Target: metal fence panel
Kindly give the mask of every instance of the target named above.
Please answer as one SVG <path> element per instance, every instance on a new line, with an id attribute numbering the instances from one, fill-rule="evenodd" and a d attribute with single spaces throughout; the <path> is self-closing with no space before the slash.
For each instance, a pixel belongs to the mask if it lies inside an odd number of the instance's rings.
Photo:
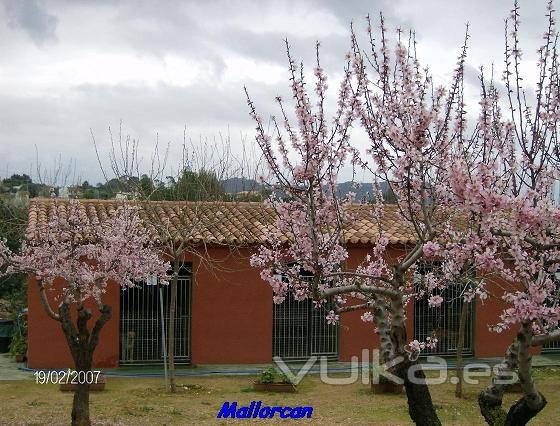
<path id="1" fill-rule="evenodd" d="M 144 281 L 136 287 L 121 291 L 120 310 L 120 365 L 137 364 L 159 364 L 163 362 L 160 303 L 160 285 L 148 285 Z M 190 362 L 191 275 L 188 271 L 182 270 L 178 280 L 175 320 L 175 364 L 186 364 Z M 170 301 L 170 285 L 161 285 L 163 295 L 164 315 L 166 330 L 168 326 Z"/>
<path id="2" fill-rule="evenodd" d="M 553 342 L 548 343 L 542 346 L 542 353 L 551 353 L 560 352 L 560 341 L 555 341 Z"/>
<path id="3" fill-rule="evenodd" d="M 323 355 L 338 358 L 338 325 L 329 325 L 326 320 L 327 310 L 323 307 L 314 310 L 311 305 L 312 326 L 311 341 L 311 355 L 321 356 Z"/>
<path id="4" fill-rule="evenodd" d="M 327 311 L 324 307 L 318 308 L 313 308 L 312 301 L 308 299 L 301 301 L 296 301 L 290 293 L 282 303 L 273 305 L 273 355 L 278 356 L 286 360 L 303 360 L 315 355 L 319 356 L 324 355 L 334 359 L 338 359 L 338 326 L 329 325 L 326 320 Z"/>
<path id="5" fill-rule="evenodd" d="M 459 327 L 463 298 L 461 294 L 462 288 L 460 285 L 452 285 L 438 292 L 445 300 L 439 308 L 430 308 L 426 297 L 414 301 L 414 339 L 423 342 L 429 337 L 436 336 L 438 340 L 437 345 L 435 349 L 427 349 L 422 353 L 428 353 L 434 355 L 452 355 L 457 353 Z M 468 307 L 466 326 L 463 345 L 463 355 L 473 355 L 474 309 L 475 302 L 471 302 Z"/>

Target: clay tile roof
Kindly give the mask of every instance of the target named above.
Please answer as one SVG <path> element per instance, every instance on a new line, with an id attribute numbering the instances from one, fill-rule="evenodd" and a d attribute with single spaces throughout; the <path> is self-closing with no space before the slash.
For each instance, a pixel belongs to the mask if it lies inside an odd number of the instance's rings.
<path id="1" fill-rule="evenodd" d="M 225 245 L 253 245 L 266 242 L 266 230 L 273 227 L 275 214 L 261 203 L 255 202 L 196 202 L 152 201 L 147 205 L 141 202 L 117 200 L 84 200 L 80 200 L 81 209 L 80 214 L 86 223 L 103 222 L 122 202 L 131 203 L 140 206 L 140 215 L 149 230 L 156 236 L 156 230 L 153 223 L 166 223 L 171 234 L 177 239 L 186 238 L 192 243 L 199 243 Z M 343 234 L 343 242 L 354 244 L 373 244 L 379 236 L 377 225 L 373 219 L 370 206 L 354 206 L 357 219 Z M 63 199 L 38 198 L 30 200 L 27 239 L 33 239 L 48 220 L 54 209 L 58 208 L 60 216 L 65 214 L 69 200 Z M 386 205 L 381 227 L 391 244 L 406 244 L 414 241 L 414 233 L 410 225 L 404 222 L 393 205 Z"/>

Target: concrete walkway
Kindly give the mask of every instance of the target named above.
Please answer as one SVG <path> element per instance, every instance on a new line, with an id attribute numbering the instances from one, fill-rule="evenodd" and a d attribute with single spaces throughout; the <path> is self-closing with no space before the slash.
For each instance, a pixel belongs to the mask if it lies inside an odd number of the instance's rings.
<path id="1" fill-rule="evenodd" d="M 33 378 L 33 372 L 29 371 L 25 371 L 20 368 L 24 368 L 24 364 L 15 362 L 13 357 L 12 357 L 7 354 L 0 354 L 0 381 L 7 380 L 28 380 Z"/>
<path id="2" fill-rule="evenodd" d="M 176 377 L 216 376 L 223 375 L 256 375 L 273 364 L 246 364 L 244 365 L 203 365 L 176 367 Z M 6 380 L 31 379 L 35 370 L 26 368 L 21 364 L 16 364 L 10 357 L 0 356 L 0 379 Z M 123 367 L 115 369 L 103 369 L 104 375 L 119 377 L 163 377 L 164 373 L 163 368 L 159 366 L 143 367 Z M 533 356 L 533 366 L 537 368 L 544 367 L 560 366 L 560 353 Z M 328 362 L 329 374 L 349 372 L 360 366 L 349 362 Z M 500 362 L 501 358 L 464 358 L 463 365 L 483 363 L 492 366 Z M 427 363 L 425 359 L 420 360 L 424 365 L 426 370 L 434 370 L 442 368 L 436 364 Z M 298 372 L 305 364 L 293 363 L 288 364 L 294 374 Z M 446 358 L 447 369 L 455 369 L 455 358 Z M 320 364 L 318 360 L 311 369 L 310 373 L 318 374 L 320 370 Z"/>

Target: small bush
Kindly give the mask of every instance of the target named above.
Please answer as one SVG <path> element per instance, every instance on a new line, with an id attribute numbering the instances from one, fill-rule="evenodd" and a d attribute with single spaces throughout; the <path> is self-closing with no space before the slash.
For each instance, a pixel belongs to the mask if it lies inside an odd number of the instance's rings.
<path id="1" fill-rule="evenodd" d="M 25 355 L 27 352 L 27 342 L 26 337 L 18 334 L 17 334 L 12 337 L 12 340 L 9 349 L 10 355 L 14 356 L 19 355 Z"/>
<path id="2" fill-rule="evenodd" d="M 265 384 L 280 383 L 284 384 L 289 383 L 293 382 L 288 378 L 286 374 L 278 372 L 274 367 L 269 367 L 261 372 L 257 382 Z"/>
<path id="3" fill-rule="evenodd" d="M 258 379 L 260 383 L 266 383 L 264 384 L 274 383 L 276 375 L 276 371 L 273 367 L 269 367 L 261 372 Z"/>
<path id="4" fill-rule="evenodd" d="M 278 376 L 278 381 L 279 383 L 288 384 L 292 384 L 292 382 L 288 377 L 286 374 L 282 373 L 281 372 Z"/>

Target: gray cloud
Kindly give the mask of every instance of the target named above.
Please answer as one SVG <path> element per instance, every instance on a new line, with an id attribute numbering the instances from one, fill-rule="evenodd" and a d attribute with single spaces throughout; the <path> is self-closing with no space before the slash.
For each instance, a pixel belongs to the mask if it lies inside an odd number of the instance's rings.
<path id="1" fill-rule="evenodd" d="M 49 13 L 39 4 L 37 0 L 4 0 L 3 2 L 7 17 L 7 22 L 10 27 L 16 29 L 21 29 L 27 33 L 35 43 L 40 45 L 44 43 L 56 40 L 56 31 L 58 20 L 56 16 Z"/>
<path id="2" fill-rule="evenodd" d="M 302 59 L 309 70 L 313 65 L 316 39 L 321 41 L 322 63 L 332 81 L 344 65 L 344 55 L 349 47 L 349 23 L 353 21 L 361 44 L 365 47 L 365 15 L 370 14 L 376 24 L 379 11 L 383 10 L 390 33 L 397 27 L 416 30 L 420 59 L 429 65 L 439 79 L 450 76 L 464 35 L 464 24 L 470 21 L 471 33 L 466 79 L 470 90 L 475 96 L 478 90 L 477 69 L 483 63 L 486 69 L 494 62 L 498 79 L 503 61 L 503 21 L 512 5 L 510 0 L 465 0 L 461 1 L 427 0 L 420 2 L 383 0 L 377 1 L 302 0 L 192 1 L 173 0 L 157 2 L 147 0 L 123 1 L 112 0 L 78 1 L 1 0 L 4 7 L 0 9 L 0 126 L 0 173 L 26 171 L 35 160 L 35 145 L 46 163 L 59 155 L 75 159 L 84 177 L 94 181 L 100 177 L 88 130 L 93 129 L 102 147 L 107 147 L 106 128 L 123 120 L 126 132 L 146 145 L 153 144 L 157 132 L 161 141 L 181 143 L 183 125 L 187 125 L 191 137 L 212 137 L 229 129 L 235 142 L 240 132 L 252 139 L 254 125 L 249 117 L 243 90 L 245 84 L 263 117 L 277 113 L 273 100 L 278 93 L 289 99 L 287 64 L 283 40 L 289 38 L 295 59 Z M 544 6 L 521 0 L 523 47 L 530 65 L 544 29 Z"/>

